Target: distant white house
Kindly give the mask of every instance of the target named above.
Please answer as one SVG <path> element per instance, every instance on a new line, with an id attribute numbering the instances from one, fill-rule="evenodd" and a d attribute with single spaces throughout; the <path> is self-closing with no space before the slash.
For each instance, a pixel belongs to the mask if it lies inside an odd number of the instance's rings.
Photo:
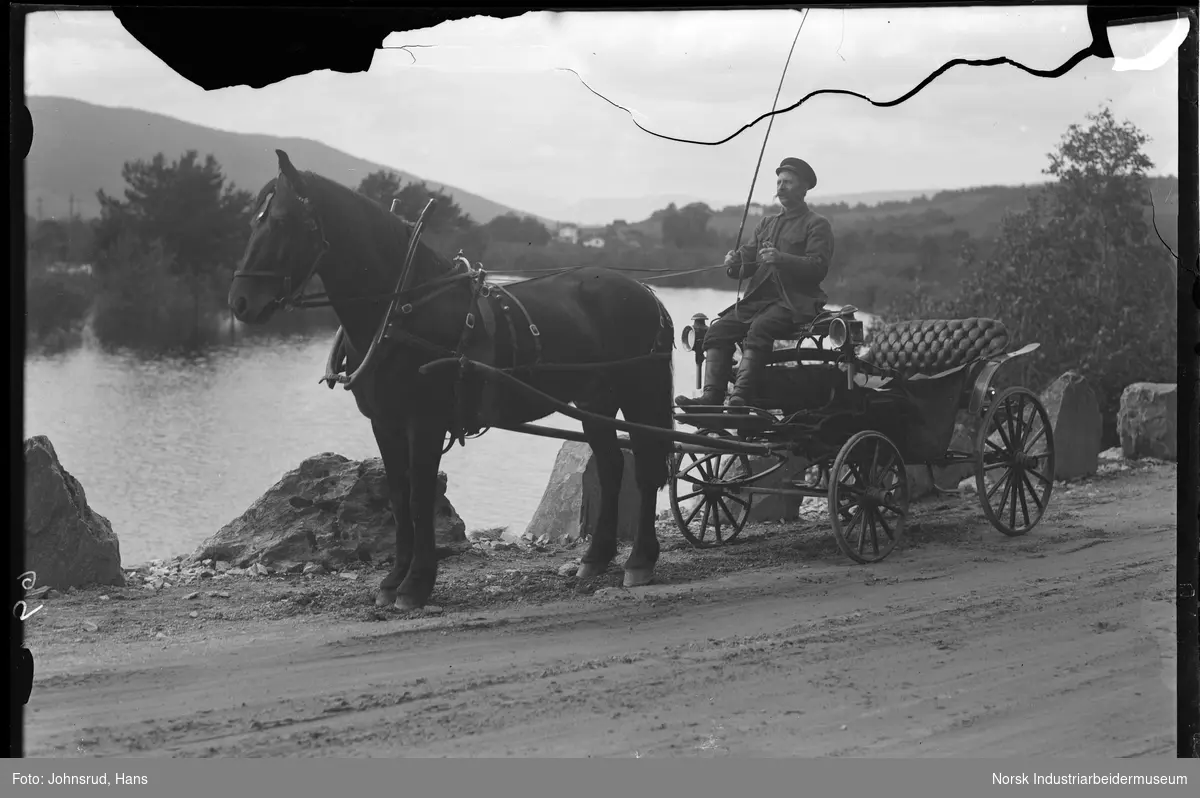
<path id="1" fill-rule="evenodd" d="M 94 270 L 91 264 L 83 263 L 55 262 L 47 267 L 46 271 L 50 273 L 71 274 L 79 274 L 92 275 Z"/>
<path id="2" fill-rule="evenodd" d="M 605 246 L 605 240 L 599 236 L 592 236 L 584 241 L 582 245 L 592 248 L 601 248 Z"/>
<path id="3" fill-rule="evenodd" d="M 580 232 L 578 226 L 567 224 L 559 227 L 556 232 L 557 238 L 561 241 L 568 243 L 575 244 L 579 243 Z"/>

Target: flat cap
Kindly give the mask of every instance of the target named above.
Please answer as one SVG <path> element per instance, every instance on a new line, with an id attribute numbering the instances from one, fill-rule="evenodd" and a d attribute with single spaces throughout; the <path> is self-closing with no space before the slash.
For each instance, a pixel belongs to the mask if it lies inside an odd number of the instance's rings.
<path id="1" fill-rule="evenodd" d="M 810 189 L 814 188 L 817 184 L 817 179 L 815 172 L 809 164 L 803 160 L 798 158 L 790 157 L 784 159 L 776 170 L 776 174 L 782 171 L 790 171 L 801 179 L 807 181 Z"/>

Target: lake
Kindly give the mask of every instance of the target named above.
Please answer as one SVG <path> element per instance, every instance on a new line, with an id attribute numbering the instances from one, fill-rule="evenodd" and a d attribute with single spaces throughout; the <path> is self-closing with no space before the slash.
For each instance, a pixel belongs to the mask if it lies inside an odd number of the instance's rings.
<path id="1" fill-rule="evenodd" d="M 112 522 L 126 566 L 189 552 L 235 517 L 306 457 L 332 451 L 354 460 L 379 456 L 368 421 L 360 415 L 350 392 L 319 383 L 336 328 L 273 336 L 234 334 L 232 342 L 211 348 L 199 357 L 165 359 L 104 352 L 89 344 L 61 353 L 26 358 L 24 438 L 39 434 L 49 437 L 64 468 L 82 483 L 89 505 Z M 539 503 L 562 441 L 493 430 L 444 456 L 441 467 L 449 477 L 448 496 L 469 529 L 505 526 L 519 534 Z M 658 288 L 657 292 L 675 320 L 676 337 L 697 311 L 712 317 L 735 299 L 733 291 Z M 695 393 L 695 356 L 680 346 L 675 350 L 676 392 Z M 539 423 L 579 430 L 577 421 L 557 414 Z M 668 507 L 665 489 L 659 496 L 660 507 Z"/>

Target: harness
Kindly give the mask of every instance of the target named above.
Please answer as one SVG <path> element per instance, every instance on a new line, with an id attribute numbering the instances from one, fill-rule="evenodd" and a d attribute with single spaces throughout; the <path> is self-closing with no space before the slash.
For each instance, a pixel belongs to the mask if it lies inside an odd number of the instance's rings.
<path id="1" fill-rule="evenodd" d="M 339 325 L 322 379 L 331 389 L 340 382 L 348 391 L 368 372 L 382 343 L 418 348 L 440 357 L 457 359 L 457 373 L 453 386 L 455 409 L 445 453 L 457 442 L 464 447 L 466 437 L 478 437 L 490 429 L 495 413 L 496 386 L 490 378 L 473 373 L 469 375 L 482 381 L 478 391 L 467 390 L 470 362 L 481 363 L 497 371 L 513 374 L 540 371 L 581 371 L 624 365 L 650 358 L 670 357 L 670 351 L 662 352 L 663 340 L 669 348 L 674 342 L 669 334 L 656 340 L 649 353 L 622 361 L 595 363 L 544 363 L 540 330 L 525 305 L 506 287 L 490 282 L 480 263 L 473 266 L 461 251 L 451 260 L 452 272 L 408 288 L 413 263 L 426 217 L 436 202 L 430 199 L 415 224 L 404 220 L 411 229 L 405 258 L 393 293 L 343 298 L 346 302 L 388 300 L 388 306 L 361 364 L 350 375 L 343 372 L 348 357 L 345 327 Z M 456 345 L 451 349 L 427 340 L 403 328 L 402 321 L 420 307 L 458 286 L 463 280 L 470 283 L 470 299 Z M 237 271 L 233 277 L 283 279 L 284 293 L 277 301 L 284 309 L 322 307 L 332 305 L 327 292 L 303 293 L 330 247 L 309 198 L 301 197 L 305 227 L 319 238 L 314 262 L 293 292 L 290 275 L 266 271 Z M 649 286 L 641 285 L 654 299 L 659 311 L 660 331 L 669 329 L 669 314 Z M 508 336 L 497 335 L 501 317 Z M 562 273 L 558 271 L 522 281 L 528 282 Z M 528 344 L 522 346 L 523 330 L 528 331 Z"/>

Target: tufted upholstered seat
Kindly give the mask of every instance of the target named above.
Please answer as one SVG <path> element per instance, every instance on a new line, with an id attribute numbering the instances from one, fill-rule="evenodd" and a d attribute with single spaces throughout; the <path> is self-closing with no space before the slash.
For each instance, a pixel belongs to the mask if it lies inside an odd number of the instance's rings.
<path id="1" fill-rule="evenodd" d="M 964 319 L 934 320 L 909 320 L 890 324 L 877 331 L 871 344 L 861 358 L 864 362 L 905 378 L 917 375 L 929 376 L 966 365 L 974 361 L 1003 353 L 1008 345 L 1009 334 L 1003 323 L 994 319 L 973 317 Z"/>

